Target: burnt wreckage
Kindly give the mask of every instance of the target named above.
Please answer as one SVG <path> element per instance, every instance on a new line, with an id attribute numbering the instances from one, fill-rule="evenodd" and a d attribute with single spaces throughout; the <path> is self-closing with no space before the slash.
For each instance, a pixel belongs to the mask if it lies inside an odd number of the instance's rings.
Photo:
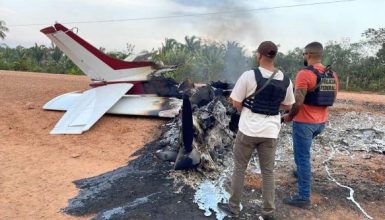
<path id="1" fill-rule="evenodd" d="M 196 167 L 198 166 L 206 170 L 214 170 L 216 166 L 216 161 L 219 156 L 217 151 L 220 147 L 222 151 L 226 149 L 230 150 L 233 139 L 237 130 L 237 125 L 239 117 L 235 109 L 232 107 L 227 98 L 230 94 L 234 84 L 218 81 L 196 87 L 192 81 L 188 79 L 178 85 L 178 83 L 172 79 L 161 76 L 157 76 L 152 78 L 148 83 L 157 95 L 161 96 L 183 98 L 181 114 L 172 121 L 166 125 L 163 133 L 159 139 L 161 149 L 157 150 L 155 154 L 160 160 L 165 161 L 174 162 L 174 170 L 182 170 Z M 221 130 L 214 129 L 219 122 Z M 218 140 L 213 135 L 219 136 Z"/>
<path id="2" fill-rule="evenodd" d="M 127 165 L 97 176 L 73 181 L 80 190 L 77 196 L 69 200 L 68 205 L 62 210 L 69 214 L 79 216 L 94 213 L 98 214 L 92 219 L 164 219 L 166 215 L 171 219 L 202 219 L 202 213 L 197 206 L 191 206 L 194 200 L 195 188 L 204 179 L 215 179 L 223 172 L 225 167 L 231 167 L 232 159 L 232 147 L 236 132 L 237 126 L 230 126 L 233 124 L 237 125 L 236 120 L 231 120 L 232 116 L 238 114 L 227 99 L 234 85 L 221 82 L 214 82 L 204 85 L 194 85 L 191 80 L 186 80 L 179 85 L 176 81 L 158 75 L 148 80 L 157 90 L 157 95 L 173 97 L 183 99 L 183 105 L 178 116 L 162 126 L 162 132 L 159 138 L 145 145 L 134 154 L 137 158 L 129 161 Z"/>

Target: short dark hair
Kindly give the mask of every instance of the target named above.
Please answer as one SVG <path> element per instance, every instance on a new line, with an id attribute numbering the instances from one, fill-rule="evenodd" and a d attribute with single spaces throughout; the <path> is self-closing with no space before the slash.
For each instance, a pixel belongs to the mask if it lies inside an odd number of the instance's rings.
<path id="1" fill-rule="evenodd" d="M 309 53 L 317 57 L 321 57 L 323 53 L 323 45 L 321 43 L 317 42 L 313 42 L 309 43 L 309 44 L 305 46 L 305 53 Z"/>
<path id="2" fill-rule="evenodd" d="M 272 59 L 276 56 L 278 51 L 278 47 L 271 41 L 265 41 L 261 43 L 256 51 L 262 55 Z"/>

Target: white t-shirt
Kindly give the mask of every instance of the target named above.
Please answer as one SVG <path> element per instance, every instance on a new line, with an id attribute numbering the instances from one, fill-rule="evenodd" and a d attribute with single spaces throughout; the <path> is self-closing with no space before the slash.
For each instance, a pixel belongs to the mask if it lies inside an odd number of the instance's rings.
<path id="1" fill-rule="evenodd" d="M 249 108 L 243 107 L 242 110 L 239 123 L 239 131 L 248 136 L 254 137 L 277 138 L 281 127 L 280 119 L 280 115 L 269 116 L 252 112 Z M 234 100 L 238 102 L 242 102 L 245 98 L 252 94 L 256 90 L 257 84 L 255 79 L 254 70 L 250 70 L 243 73 L 238 80 L 235 85 L 230 96 Z M 295 103 L 295 99 L 293 91 L 293 85 L 290 79 L 290 83 L 287 89 L 286 96 L 282 104 L 285 105 L 291 105 Z M 273 72 L 263 68 L 259 67 L 263 77 L 268 79 L 273 73 Z M 284 74 L 279 70 L 274 77 L 274 79 L 279 80 L 283 80 Z"/>

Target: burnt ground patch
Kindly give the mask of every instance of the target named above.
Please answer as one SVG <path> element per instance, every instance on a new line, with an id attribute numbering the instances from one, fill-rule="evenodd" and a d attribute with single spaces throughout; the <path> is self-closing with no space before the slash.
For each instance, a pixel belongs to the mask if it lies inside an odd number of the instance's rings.
<path id="1" fill-rule="evenodd" d="M 200 219 L 206 219 L 203 214 L 193 202 L 194 192 L 190 186 L 186 185 L 175 185 L 173 180 L 169 174 L 173 167 L 170 163 L 159 162 L 155 157 L 153 153 L 158 147 L 156 143 L 152 142 L 144 146 L 137 154 L 143 153 L 137 158 L 129 162 L 128 165 L 106 173 L 94 177 L 73 181 L 80 190 L 79 194 L 75 197 L 69 200 L 68 206 L 62 210 L 69 214 L 77 216 L 96 214 L 95 219 Z M 179 188 L 179 192 L 175 191 Z"/>
<path id="2" fill-rule="evenodd" d="M 129 162 L 127 166 L 94 177 L 73 181 L 80 190 L 77 196 L 69 200 L 69 205 L 62 210 L 69 214 L 79 216 L 91 214 L 97 214 L 93 219 L 215 219 L 215 215 L 208 217 L 204 216 L 203 211 L 193 202 L 195 190 L 188 185 L 180 182 L 176 184 L 170 175 L 173 168 L 172 164 L 158 161 L 153 153 L 158 147 L 155 141 L 146 145 L 139 151 L 140 155 L 134 160 Z M 277 219 L 290 219 L 323 218 L 325 211 L 331 212 L 339 207 L 344 207 L 352 212 L 357 216 L 363 217 L 355 205 L 345 198 L 349 196 L 349 190 L 340 187 L 329 181 L 324 173 L 319 172 L 314 174 L 313 185 L 313 190 L 320 200 L 309 210 L 302 210 L 290 207 L 282 203 L 282 199 L 295 191 L 295 177 L 289 177 L 287 181 L 277 184 L 276 197 Z M 355 189 L 355 197 L 358 201 L 375 202 L 380 201 L 385 195 L 382 184 L 363 180 L 354 180 L 347 183 Z M 240 219 L 256 219 L 261 212 L 261 187 L 246 187 L 242 203 L 244 207 Z M 348 179 L 343 175 L 336 175 L 336 179 Z M 277 172 L 287 172 L 285 169 Z M 227 189 L 230 182 L 226 182 Z"/>

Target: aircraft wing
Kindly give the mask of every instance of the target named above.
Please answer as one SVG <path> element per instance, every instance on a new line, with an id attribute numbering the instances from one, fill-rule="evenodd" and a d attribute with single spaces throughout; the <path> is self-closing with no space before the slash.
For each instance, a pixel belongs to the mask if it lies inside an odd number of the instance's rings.
<path id="1" fill-rule="evenodd" d="M 169 118 L 173 118 L 178 115 L 182 105 L 182 100 L 177 98 L 171 97 L 161 97 L 154 95 L 125 95 L 105 113 L 123 115 L 150 116 L 159 117 Z M 46 110 L 67 111 L 72 107 L 73 103 L 77 102 L 82 97 L 83 93 L 77 92 L 72 92 L 63 94 L 54 98 L 48 102 L 42 108 Z"/>
<path id="2" fill-rule="evenodd" d="M 127 83 L 123 83 L 119 84 L 112 84 L 104 86 L 94 88 L 86 91 L 79 96 L 71 105 L 67 110 L 67 111 L 55 126 L 49 134 L 80 134 L 88 130 L 92 126 L 115 104 L 123 97 L 126 92 L 132 88 L 133 84 Z"/>

